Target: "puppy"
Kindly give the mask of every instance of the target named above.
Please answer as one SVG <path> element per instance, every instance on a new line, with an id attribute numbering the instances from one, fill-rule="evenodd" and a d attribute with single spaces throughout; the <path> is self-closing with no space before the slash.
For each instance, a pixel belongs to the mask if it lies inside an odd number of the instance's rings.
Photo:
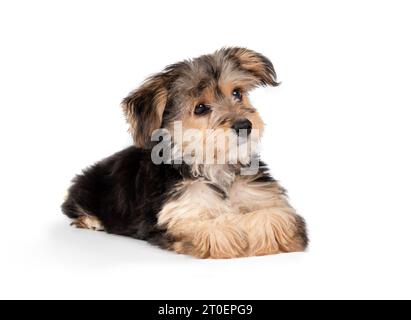
<path id="1" fill-rule="evenodd" d="M 87 169 L 74 179 L 62 209 L 77 227 L 104 231 L 147 241 L 162 248 L 201 258 L 230 258 L 273 254 L 288 252 L 304 251 L 308 243 L 305 222 L 288 203 L 285 191 L 270 175 L 265 164 L 258 160 L 258 150 L 249 146 L 260 139 L 264 125 L 259 113 L 250 103 L 247 93 L 259 86 L 277 86 L 276 74 L 271 62 L 261 54 L 244 48 L 224 48 L 212 54 L 173 64 L 148 79 L 136 90 L 123 100 L 122 105 L 135 145 L 115 154 Z M 196 133 L 196 138 L 191 140 L 184 139 L 187 132 Z"/>

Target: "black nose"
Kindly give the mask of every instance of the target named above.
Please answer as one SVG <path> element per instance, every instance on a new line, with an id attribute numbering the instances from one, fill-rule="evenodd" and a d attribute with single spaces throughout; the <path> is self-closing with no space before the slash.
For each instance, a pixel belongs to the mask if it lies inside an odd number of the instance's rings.
<path id="1" fill-rule="evenodd" d="M 239 119 L 241 120 L 237 120 L 232 126 L 232 129 L 236 131 L 237 134 L 239 134 L 241 129 L 246 130 L 247 130 L 247 134 L 248 136 L 251 132 L 252 128 L 252 123 L 247 119 Z"/>

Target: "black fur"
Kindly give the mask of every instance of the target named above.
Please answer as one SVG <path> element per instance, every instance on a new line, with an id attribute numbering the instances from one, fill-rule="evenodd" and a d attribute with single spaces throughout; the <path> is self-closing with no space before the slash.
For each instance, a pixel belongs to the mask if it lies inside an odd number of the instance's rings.
<path id="1" fill-rule="evenodd" d="M 87 169 L 73 180 L 73 184 L 69 191 L 69 196 L 62 206 L 63 211 L 69 218 L 78 218 L 79 208 L 88 214 L 97 217 L 102 223 L 107 232 L 149 241 L 162 247 L 167 247 L 171 241 L 164 231 L 156 227 L 157 219 L 156 215 L 170 196 L 173 188 L 183 177 L 181 172 L 176 168 L 170 165 L 153 165 L 150 156 L 150 151 L 130 147 L 102 161 Z"/>

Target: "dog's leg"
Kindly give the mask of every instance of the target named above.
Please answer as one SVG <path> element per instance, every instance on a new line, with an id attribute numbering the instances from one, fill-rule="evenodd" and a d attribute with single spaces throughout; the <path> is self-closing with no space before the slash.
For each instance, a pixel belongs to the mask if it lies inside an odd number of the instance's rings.
<path id="1" fill-rule="evenodd" d="M 307 243 L 304 220 L 297 215 L 284 196 L 281 188 L 275 183 L 242 184 L 235 186 L 229 200 L 222 198 L 204 183 L 197 182 L 178 190 L 179 197 L 167 203 L 159 214 L 158 221 L 160 227 L 166 229 L 168 233 L 175 241 L 169 248 L 177 252 L 191 255 L 202 258 L 230 258 L 254 255 L 264 255 L 284 252 L 303 251 Z"/>
<path id="2" fill-rule="evenodd" d="M 97 217 L 92 216 L 88 215 L 82 215 L 77 218 L 76 217 L 70 225 L 74 226 L 78 228 L 87 229 L 98 231 L 104 231 L 104 227 L 103 226 Z"/>
<path id="3" fill-rule="evenodd" d="M 202 258 L 230 258 L 261 255 L 275 254 L 283 252 L 293 252 L 304 251 L 306 243 L 304 222 L 300 217 L 289 212 L 276 208 L 267 208 L 243 214 L 233 213 L 226 213 L 218 217 L 205 220 L 181 220 L 169 228 L 169 232 L 178 240 L 172 245 L 171 249 L 179 253 L 187 254 Z"/>
<path id="4" fill-rule="evenodd" d="M 217 192 L 207 183 L 200 181 L 188 181 L 177 187 L 175 192 L 179 196 L 167 202 L 161 211 L 158 216 L 158 223 L 160 228 L 165 229 L 174 241 L 170 248 L 177 252 L 191 255 L 202 258 L 229 258 L 246 256 L 248 252 L 248 242 L 246 232 L 240 226 L 241 215 L 231 213 L 229 204 L 223 196 Z"/>
<path id="5" fill-rule="evenodd" d="M 266 208 L 247 213 L 242 215 L 243 219 L 241 220 L 242 228 L 246 230 L 249 242 L 249 255 L 263 255 L 274 254 L 284 252 L 295 252 L 304 251 L 307 244 L 304 221 L 297 215 L 287 210 L 279 208 Z"/>
<path id="6" fill-rule="evenodd" d="M 308 243 L 305 224 L 304 220 L 298 215 L 288 202 L 283 189 L 275 181 L 265 182 L 264 183 L 246 180 L 246 178 L 241 178 L 233 186 L 230 197 L 233 207 L 237 209 L 242 216 L 241 225 L 244 230 L 246 230 L 249 243 L 249 255 L 262 255 L 273 254 L 283 252 L 293 252 L 304 251 Z"/>
<path id="7" fill-rule="evenodd" d="M 241 217 L 234 214 L 225 214 L 222 216 L 203 221 L 182 222 L 181 226 L 175 226 L 170 230 L 176 237 L 177 241 L 173 244 L 172 249 L 179 253 L 187 254 L 201 258 L 223 259 L 228 258 L 243 257 L 248 255 L 248 241 L 246 232 L 239 225 Z"/>

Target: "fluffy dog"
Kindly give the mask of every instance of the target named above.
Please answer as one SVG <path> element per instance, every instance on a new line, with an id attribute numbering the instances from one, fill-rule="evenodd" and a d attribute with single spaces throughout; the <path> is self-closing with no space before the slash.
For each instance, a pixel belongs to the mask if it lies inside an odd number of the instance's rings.
<path id="1" fill-rule="evenodd" d="M 227 160 L 218 163 L 200 162 L 200 151 L 189 148 L 187 142 L 179 142 L 173 127 L 179 122 L 182 132 L 197 130 L 200 134 L 195 146 L 203 146 L 210 138 L 242 136 L 243 142 L 213 146 L 213 161 L 221 154 L 227 155 L 233 146 L 237 147 L 252 140 L 252 130 L 258 131 L 258 139 L 263 131 L 263 122 L 257 111 L 250 103 L 247 93 L 259 86 L 277 86 L 276 74 L 271 62 L 261 54 L 244 48 L 224 48 L 212 54 L 173 64 L 151 77 L 124 99 L 122 107 L 134 139 L 135 145 L 111 156 L 89 168 L 74 179 L 67 198 L 61 208 L 77 227 L 99 230 L 144 240 L 169 250 L 202 258 L 229 258 L 303 251 L 307 246 L 308 240 L 304 221 L 288 203 L 285 191 L 270 175 L 266 166 L 261 161 L 253 174 L 244 170 L 256 156 L 255 151 L 237 152 L 238 164 Z M 162 163 L 153 162 L 153 151 L 157 143 L 151 134 L 162 128 L 171 134 L 167 141 L 177 150 L 181 151 L 180 156 L 170 159 L 175 152 L 168 153 L 164 151 L 158 153 L 167 159 Z M 191 161 L 186 161 L 186 155 L 192 156 Z"/>

